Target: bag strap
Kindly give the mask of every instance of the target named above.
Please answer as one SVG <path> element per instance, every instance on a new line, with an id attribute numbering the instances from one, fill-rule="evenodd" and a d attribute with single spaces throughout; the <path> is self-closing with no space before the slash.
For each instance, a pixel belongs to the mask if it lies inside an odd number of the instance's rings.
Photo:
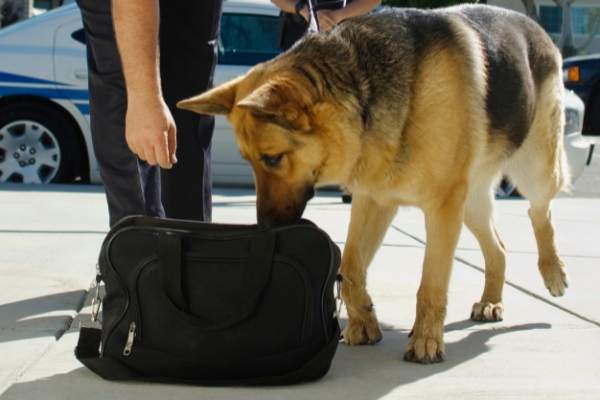
<path id="1" fill-rule="evenodd" d="M 201 330 L 218 330 L 232 325 L 242 320 L 252 312 L 269 278 L 275 249 L 276 232 L 269 230 L 263 230 L 253 234 L 250 241 L 249 258 L 244 277 L 243 290 L 241 297 L 239 309 L 229 318 L 223 321 L 215 321 L 188 313 L 188 306 L 182 291 L 181 266 L 181 236 L 168 232 L 160 232 L 158 243 L 158 261 L 160 272 L 161 284 L 164 294 L 183 320 Z"/>

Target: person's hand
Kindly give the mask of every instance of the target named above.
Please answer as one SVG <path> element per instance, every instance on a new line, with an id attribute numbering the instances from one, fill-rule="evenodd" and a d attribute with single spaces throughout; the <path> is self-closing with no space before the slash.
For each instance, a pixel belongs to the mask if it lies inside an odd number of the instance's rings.
<path id="1" fill-rule="evenodd" d="M 340 22 L 337 17 L 337 13 L 333 10 L 322 10 L 318 12 L 318 16 L 319 28 L 320 32 L 326 32 L 334 28 Z"/>
<path id="2" fill-rule="evenodd" d="M 308 24 L 309 21 L 309 17 L 310 13 L 309 8 L 307 4 L 306 3 L 300 11 L 300 14 Z"/>
<path id="3" fill-rule="evenodd" d="M 128 107 L 126 117 L 126 140 L 130 150 L 142 160 L 146 161 L 151 165 L 158 165 L 162 168 L 169 169 L 177 162 L 176 155 L 176 127 L 172 116 L 163 99 L 159 96 L 130 96 L 128 100 Z"/>

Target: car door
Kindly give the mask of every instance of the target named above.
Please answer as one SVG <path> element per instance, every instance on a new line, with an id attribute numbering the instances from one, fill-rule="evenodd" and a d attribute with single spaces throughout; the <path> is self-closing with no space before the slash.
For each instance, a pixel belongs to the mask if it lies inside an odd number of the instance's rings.
<path id="1" fill-rule="evenodd" d="M 246 73 L 255 65 L 268 60 L 278 55 L 281 51 L 276 45 L 279 21 L 277 15 L 271 10 L 265 13 L 260 13 L 256 10 L 238 9 L 225 9 L 221 23 L 221 33 L 218 45 L 219 60 L 216 68 L 214 83 L 217 86 Z M 217 116 L 215 123 L 215 128 L 212 147 L 212 174 L 214 183 L 221 184 L 252 185 L 254 181 L 250 164 L 241 157 L 231 126 L 224 116 Z"/>
<path id="2" fill-rule="evenodd" d="M 62 25 L 56 30 L 54 44 L 54 55 L 53 53 L 55 79 L 59 93 L 67 99 L 71 101 L 84 116 L 89 119 L 88 77 L 86 55 L 85 35 L 81 19 L 78 19 Z"/>

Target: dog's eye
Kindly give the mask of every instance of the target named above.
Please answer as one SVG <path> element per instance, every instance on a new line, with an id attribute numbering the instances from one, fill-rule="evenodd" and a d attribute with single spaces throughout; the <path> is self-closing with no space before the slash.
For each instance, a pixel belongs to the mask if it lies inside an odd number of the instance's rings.
<path id="1" fill-rule="evenodd" d="M 267 167 L 272 168 L 278 167 L 282 159 L 283 154 L 278 154 L 280 155 L 272 156 L 266 156 L 266 155 L 262 157 L 262 160 Z"/>

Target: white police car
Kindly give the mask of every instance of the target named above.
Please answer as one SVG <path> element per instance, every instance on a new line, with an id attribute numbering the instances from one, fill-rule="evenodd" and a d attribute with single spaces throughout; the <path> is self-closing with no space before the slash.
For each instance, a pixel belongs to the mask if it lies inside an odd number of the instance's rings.
<path id="1" fill-rule="evenodd" d="M 26 21 L 0 29 L 0 182 L 46 183 L 53 182 L 70 182 L 78 180 L 100 183 L 100 177 L 92 146 L 89 123 L 89 107 L 85 36 L 79 10 L 74 3 Z M 280 51 L 276 46 L 279 9 L 267 0 L 233 0 L 224 2 L 219 45 L 219 62 L 215 74 L 215 86 L 247 72 L 253 65 L 276 56 Z M 217 184 L 253 185 L 253 177 L 250 165 L 241 157 L 229 124 L 224 117 L 217 117 L 212 148 L 213 181 Z"/>
<path id="2" fill-rule="evenodd" d="M 79 10 L 76 5 L 72 4 L 0 30 L 0 182 L 46 183 L 53 182 L 70 182 L 78 180 L 100 183 L 98 167 L 94 157 L 89 125 L 89 107 L 85 38 Z M 279 10 L 267 0 L 228 0 L 224 2 L 219 45 L 219 62 L 215 74 L 215 86 L 247 72 L 253 65 L 276 56 L 280 51 L 276 46 Z M 224 117 L 217 117 L 212 149 L 213 183 L 220 185 L 253 185 L 253 177 L 250 165 L 241 158 L 231 127 Z M 589 141 L 581 136 L 584 103 L 572 92 L 565 92 L 567 123 L 565 131 L 565 148 L 574 179 L 578 178 L 591 158 L 592 149 Z M 503 182 L 496 193 L 502 196 L 509 195 L 515 189 L 507 182 Z"/>

